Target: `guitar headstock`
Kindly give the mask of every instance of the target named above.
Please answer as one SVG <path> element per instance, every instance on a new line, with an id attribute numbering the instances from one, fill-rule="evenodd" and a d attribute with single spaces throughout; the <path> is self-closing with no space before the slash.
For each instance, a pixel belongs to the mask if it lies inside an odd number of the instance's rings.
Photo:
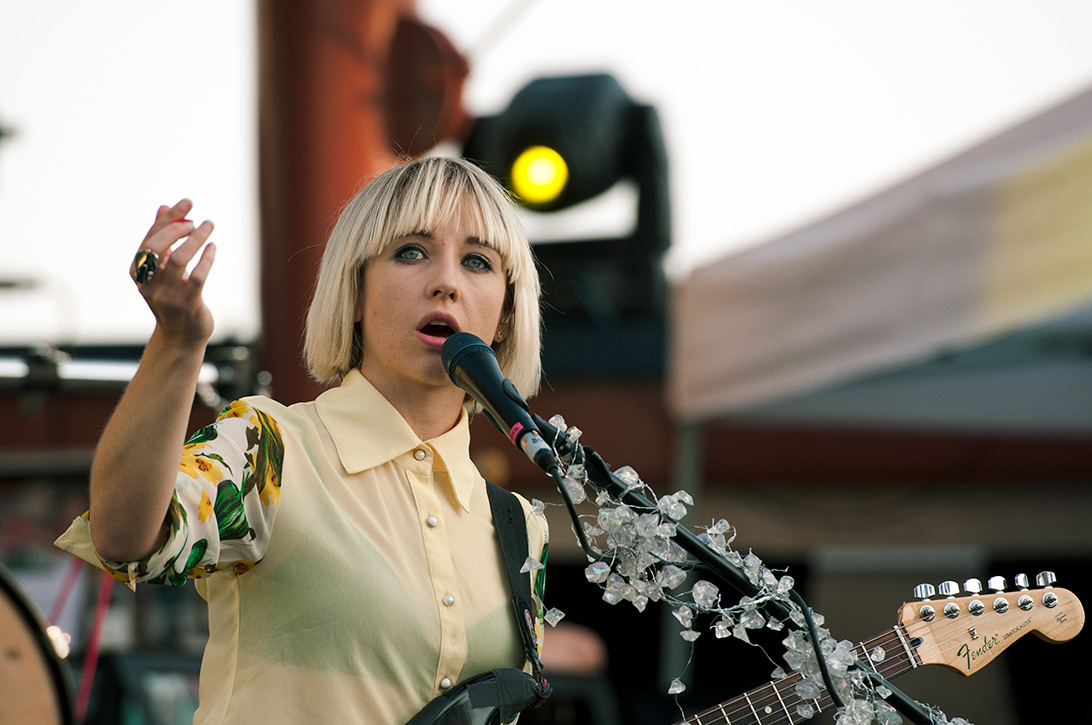
<path id="1" fill-rule="evenodd" d="M 1004 592 L 1004 581 L 997 576 L 989 581 L 990 593 L 983 592 L 981 584 L 976 578 L 966 581 L 962 590 L 970 595 L 958 597 L 959 585 L 950 581 L 940 584 L 940 597 L 932 598 L 937 591 L 930 585 L 920 585 L 914 592 L 923 600 L 904 604 L 898 618 L 912 642 L 920 639 L 915 651 L 923 664 L 941 664 L 966 675 L 975 673 L 1022 636 L 1032 632 L 1046 641 L 1060 642 L 1072 639 L 1082 629 L 1085 617 L 1082 604 L 1075 595 L 1064 589 L 1051 587 L 1055 577 L 1048 571 L 1037 576 L 1039 589 L 1027 590 L 1027 576 L 1017 576 L 1018 591 Z"/>

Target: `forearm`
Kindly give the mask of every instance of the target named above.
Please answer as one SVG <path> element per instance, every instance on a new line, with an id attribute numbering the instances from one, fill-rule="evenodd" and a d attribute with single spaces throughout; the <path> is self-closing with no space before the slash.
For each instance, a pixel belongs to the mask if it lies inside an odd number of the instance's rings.
<path id="1" fill-rule="evenodd" d="M 185 198 L 172 207 L 161 206 L 140 248 L 142 259 L 147 251 L 155 261 L 151 275 L 138 277 L 135 260 L 129 272 L 156 319 L 156 326 L 136 373 L 104 431 L 92 463 L 90 525 L 95 548 L 101 557 L 115 561 L 136 561 L 156 551 L 167 539 L 166 514 L 171 500 L 205 348 L 213 330 L 213 318 L 202 298 L 203 285 L 215 257 L 214 245 L 206 243 L 214 227 L 208 220 L 196 227 L 186 216 L 193 204 Z M 186 271 L 196 256 L 196 265 Z"/>
<path id="2" fill-rule="evenodd" d="M 167 538 L 166 516 L 186 436 L 198 377 L 204 354 L 205 344 L 180 344 L 168 341 L 158 326 L 146 349 L 138 369 L 102 434 L 92 463 L 90 521 L 92 536 L 98 553 L 106 559 L 118 561 L 136 561 L 157 550 Z"/>

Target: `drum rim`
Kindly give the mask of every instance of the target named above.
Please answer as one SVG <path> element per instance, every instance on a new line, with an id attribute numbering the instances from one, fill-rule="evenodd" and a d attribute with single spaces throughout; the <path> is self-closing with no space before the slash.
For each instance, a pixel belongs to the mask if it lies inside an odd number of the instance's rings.
<path id="1" fill-rule="evenodd" d="M 72 699 L 72 688 L 69 670 L 63 664 L 46 632 L 48 622 L 44 616 L 25 595 L 17 588 L 14 574 L 0 562 L 0 587 L 33 633 L 33 638 L 46 663 L 55 685 L 55 691 L 63 725 L 73 725 L 75 720 Z"/>

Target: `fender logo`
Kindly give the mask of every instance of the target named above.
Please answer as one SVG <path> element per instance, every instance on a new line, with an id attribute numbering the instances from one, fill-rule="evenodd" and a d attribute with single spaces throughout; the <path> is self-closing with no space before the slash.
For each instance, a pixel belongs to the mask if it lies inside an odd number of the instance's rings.
<path id="1" fill-rule="evenodd" d="M 974 662 L 980 657 L 984 656 L 1000 642 L 1000 637 L 997 635 L 991 635 L 983 640 L 980 646 L 972 650 L 967 644 L 962 644 L 956 654 L 964 659 L 967 671 L 971 670 Z"/>

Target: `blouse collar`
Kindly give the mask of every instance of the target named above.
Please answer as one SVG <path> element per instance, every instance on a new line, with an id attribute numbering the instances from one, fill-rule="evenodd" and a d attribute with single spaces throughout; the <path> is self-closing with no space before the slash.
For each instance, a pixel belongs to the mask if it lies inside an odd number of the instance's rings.
<path id="1" fill-rule="evenodd" d="M 324 392 L 316 400 L 316 411 L 332 438 L 342 465 L 349 474 L 365 471 L 408 454 L 424 445 L 435 451 L 436 469 L 447 473 L 457 501 L 469 512 L 472 490 L 483 479 L 469 458 L 469 417 L 465 409 L 461 410 L 459 421 L 451 430 L 427 441 L 422 441 L 393 406 L 357 369 L 345 375 L 340 386 Z"/>

